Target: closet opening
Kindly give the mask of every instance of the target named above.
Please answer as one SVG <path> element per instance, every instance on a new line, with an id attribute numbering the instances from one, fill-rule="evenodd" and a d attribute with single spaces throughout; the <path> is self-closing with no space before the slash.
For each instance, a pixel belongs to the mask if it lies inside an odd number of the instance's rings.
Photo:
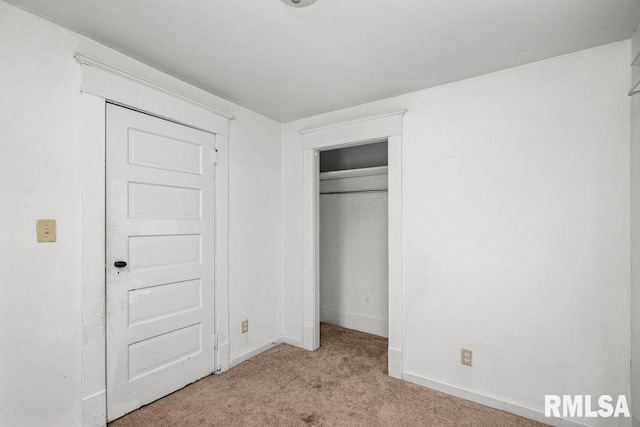
<path id="1" fill-rule="evenodd" d="M 327 335 L 345 333 L 339 327 L 388 338 L 389 304 L 389 232 L 388 169 L 388 140 L 320 152 L 319 169 L 319 230 L 319 297 L 321 330 L 320 345 L 324 345 Z M 355 340 L 364 338 L 355 334 Z M 386 340 L 384 350 L 386 357 Z"/>

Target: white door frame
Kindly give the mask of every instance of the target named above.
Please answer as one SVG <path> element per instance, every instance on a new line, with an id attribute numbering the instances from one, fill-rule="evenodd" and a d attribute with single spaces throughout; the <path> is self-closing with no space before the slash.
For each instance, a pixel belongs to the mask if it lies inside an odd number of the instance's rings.
<path id="1" fill-rule="evenodd" d="M 320 346 L 319 308 L 319 151 L 363 144 L 388 139 L 389 249 L 389 322 L 388 371 L 390 376 L 401 379 L 402 367 L 402 180 L 402 118 L 406 111 L 399 110 L 316 127 L 299 131 L 303 135 L 304 177 L 304 206 L 303 210 L 304 232 L 304 348 L 312 351 Z"/>
<path id="2" fill-rule="evenodd" d="M 105 251 L 105 215 L 106 211 L 105 184 L 106 105 L 110 102 L 215 134 L 219 162 L 216 168 L 214 314 L 215 333 L 214 368 L 218 373 L 229 368 L 228 271 L 228 181 L 229 123 L 233 116 L 219 109 L 188 98 L 176 92 L 140 78 L 83 55 L 75 54 L 82 71 L 82 188 L 82 320 L 82 426 L 106 426 L 106 370 Z"/>

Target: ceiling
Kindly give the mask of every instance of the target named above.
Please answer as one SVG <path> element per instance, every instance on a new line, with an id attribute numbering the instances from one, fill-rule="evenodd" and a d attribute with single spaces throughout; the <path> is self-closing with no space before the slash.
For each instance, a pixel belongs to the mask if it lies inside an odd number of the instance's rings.
<path id="1" fill-rule="evenodd" d="M 640 0 L 320 0 L 307 8 L 293 9 L 276 0 L 8 0 L 13 4 L 35 13 L 203 89 L 279 121 L 284 122 L 434 86 L 628 38 L 640 16 Z"/>

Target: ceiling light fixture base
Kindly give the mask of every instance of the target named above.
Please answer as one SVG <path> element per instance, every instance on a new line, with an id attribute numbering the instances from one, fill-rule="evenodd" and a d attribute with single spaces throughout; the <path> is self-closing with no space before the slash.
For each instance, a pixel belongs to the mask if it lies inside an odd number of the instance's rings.
<path id="1" fill-rule="evenodd" d="M 316 0 L 281 0 L 283 3 L 289 6 L 297 8 L 301 8 L 309 6 L 314 3 L 315 3 Z"/>

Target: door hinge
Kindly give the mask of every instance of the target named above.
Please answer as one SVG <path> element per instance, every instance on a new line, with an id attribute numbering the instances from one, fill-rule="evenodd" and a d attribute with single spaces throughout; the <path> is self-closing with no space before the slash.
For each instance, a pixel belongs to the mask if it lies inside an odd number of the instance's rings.
<path id="1" fill-rule="evenodd" d="M 214 165 L 218 165 L 219 159 L 219 153 L 217 147 L 214 151 Z"/>
<path id="2" fill-rule="evenodd" d="M 214 335 L 214 350 L 218 350 L 218 335 L 216 332 Z"/>

